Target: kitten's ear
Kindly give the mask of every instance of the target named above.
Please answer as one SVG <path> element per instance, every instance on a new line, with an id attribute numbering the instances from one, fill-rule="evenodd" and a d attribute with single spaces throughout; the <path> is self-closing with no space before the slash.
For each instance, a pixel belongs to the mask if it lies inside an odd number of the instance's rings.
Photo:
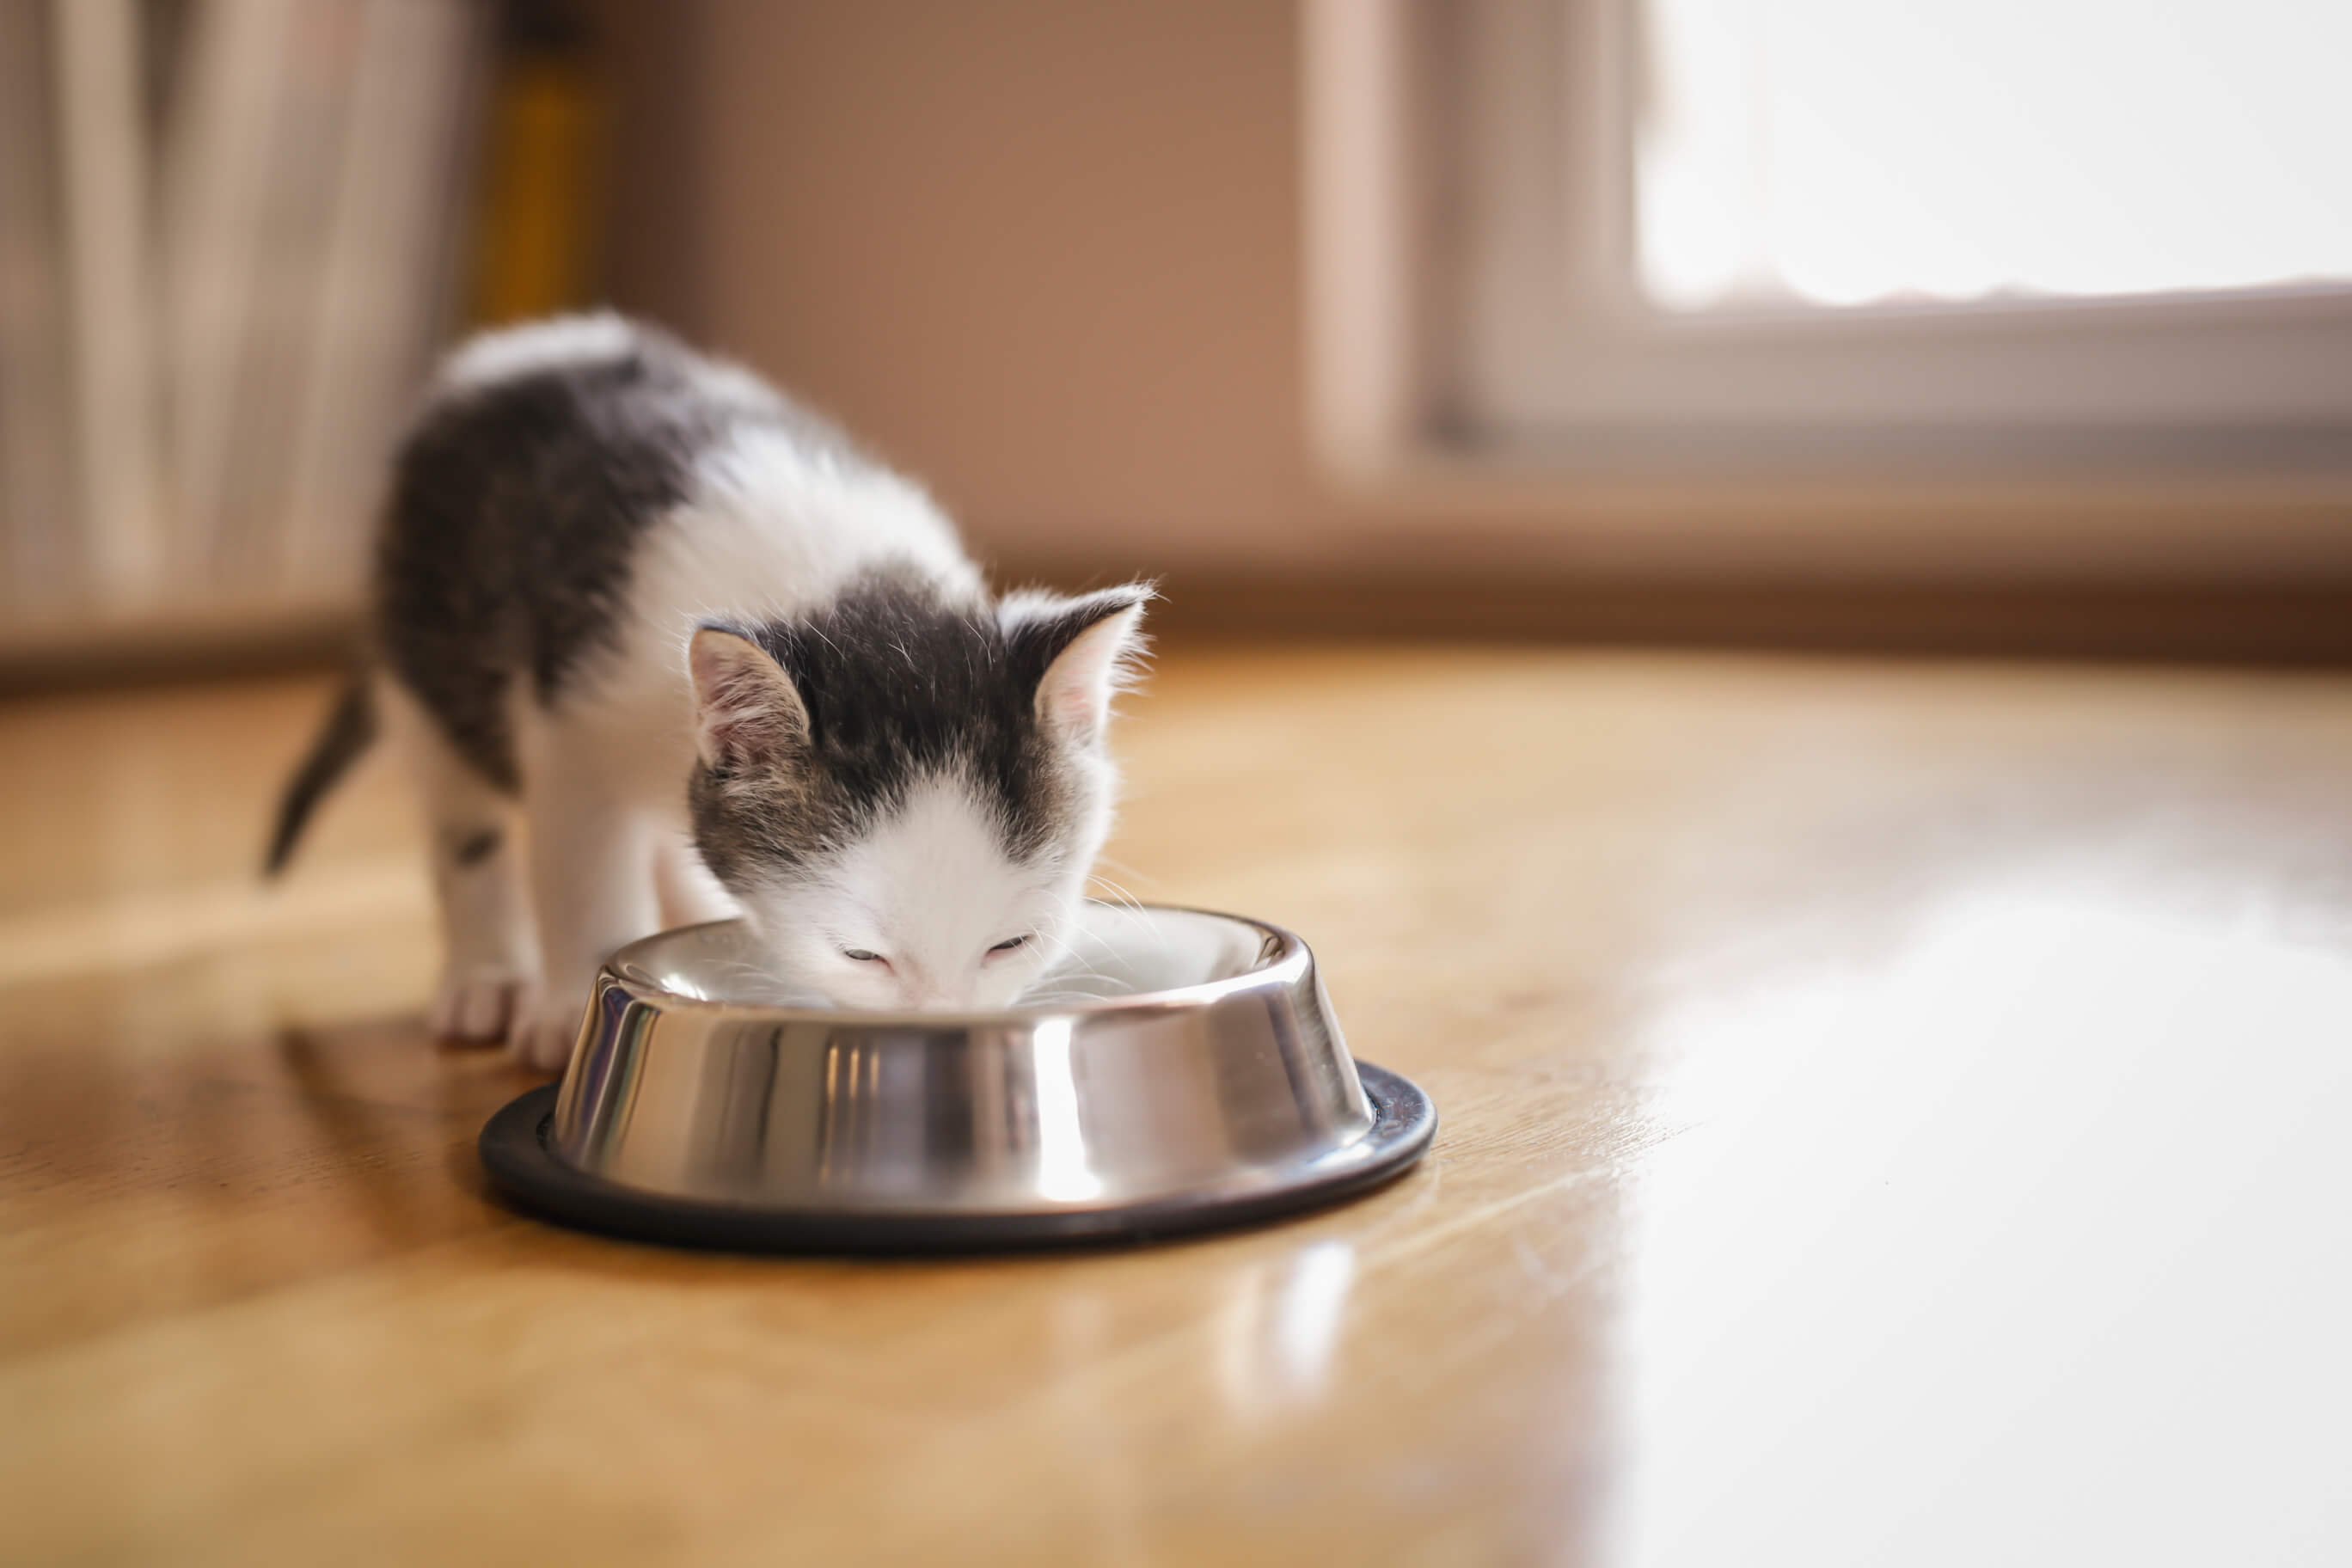
<path id="1" fill-rule="evenodd" d="M 696 698 L 698 746 L 702 761 L 716 768 L 738 769 L 790 755 L 803 747 L 811 731 L 806 707 L 789 677 L 770 655 L 749 638 L 722 627 L 705 626 L 693 634 L 688 660 Z"/>
<path id="2" fill-rule="evenodd" d="M 1026 594 L 1009 596 L 999 607 L 1000 621 L 1015 653 L 1015 669 L 1025 675 L 1034 670 L 1035 714 L 1046 731 L 1076 744 L 1091 744 L 1101 738 L 1116 692 L 1129 680 L 1144 645 L 1139 627 L 1144 605 L 1157 595 L 1150 584 L 1131 584 L 1068 599 Z"/>

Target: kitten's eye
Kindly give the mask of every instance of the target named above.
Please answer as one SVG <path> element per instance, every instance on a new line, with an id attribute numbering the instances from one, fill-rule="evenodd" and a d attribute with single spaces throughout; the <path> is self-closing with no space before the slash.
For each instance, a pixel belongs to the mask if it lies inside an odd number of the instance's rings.
<path id="1" fill-rule="evenodd" d="M 843 949 L 843 956 L 853 961 L 863 963 L 879 963 L 884 962 L 879 954 L 867 950 L 854 948 Z"/>
<path id="2" fill-rule="evenodd" d="M 994 944 L 989 951 L 992 953 L 1012 952 L 1024 946 L 1031 939 L 1031 933 L 1025 933 Z"/>

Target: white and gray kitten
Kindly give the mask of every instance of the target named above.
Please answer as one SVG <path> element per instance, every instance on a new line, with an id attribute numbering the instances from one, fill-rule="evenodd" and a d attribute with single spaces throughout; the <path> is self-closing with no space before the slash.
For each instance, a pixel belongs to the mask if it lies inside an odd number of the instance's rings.
<path id="1" fill-rule="evenodd" d="M 1027 592 L 992 599 L 930 499 L 744 370 L 698 356 L 657 331 L 607 315 L 551 321 L 477 338 L 446 361 L 397 458 L 373 582 L 373 670 L 348 691 L 287 790 L 268 863 L 283 867 L 313 805 L 382 727 L 409 759 L 428 817 L 448 964 L 432 1020 L 446 1037 L 509 1040 L 523 1061 L 550 1069 L 567 1058 L 596 966 L 615 946 L 661 928 L 742 912 L 753 923 L 781 980 L 848 1006 L 991 1008 L 1013 1002 L 1062 943 L 1108 825 L 1116 777 L 1103 743 L 1113 696 L 1138 649 L 1142 584 L 1067 598 Z"/>

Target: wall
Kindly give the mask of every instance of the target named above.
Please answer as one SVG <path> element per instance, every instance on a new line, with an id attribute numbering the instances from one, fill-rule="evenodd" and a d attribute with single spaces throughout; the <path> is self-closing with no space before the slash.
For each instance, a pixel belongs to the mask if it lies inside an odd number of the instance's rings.
<path id="1" fill-rule="evenodd" d="M 1286 0 L 1207 0 L 1132 5 L 1093 0 L 699 0 L 657 23 L 626 18 L 630 121 L 614 258 L 617 296 L 775 374 L 933 486 L 982 551 L 1010 563 L 1069 573 L 1310 560 L 1339 515 L 1307 466 L 1301 405 L 1296 8 Z"/>

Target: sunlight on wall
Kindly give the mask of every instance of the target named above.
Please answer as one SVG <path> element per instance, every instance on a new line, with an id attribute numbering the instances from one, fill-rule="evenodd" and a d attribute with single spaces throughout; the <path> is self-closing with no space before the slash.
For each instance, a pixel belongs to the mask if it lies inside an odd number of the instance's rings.
<path id="1" fill-rule="evenodd" d="M 2043 296 L 2114 296 L 2352 280 L 2352 98 L 2339 79 L 2352 51 L 2352 7 L 2298 0 L 1980 0 L 1894 5 L 1881 0 L 1644 0 L 1643 110 L 1635 169 L 1639 277 L 1651 302 L 1676 311 L 1776 300 L 1830 306 Z"/>

